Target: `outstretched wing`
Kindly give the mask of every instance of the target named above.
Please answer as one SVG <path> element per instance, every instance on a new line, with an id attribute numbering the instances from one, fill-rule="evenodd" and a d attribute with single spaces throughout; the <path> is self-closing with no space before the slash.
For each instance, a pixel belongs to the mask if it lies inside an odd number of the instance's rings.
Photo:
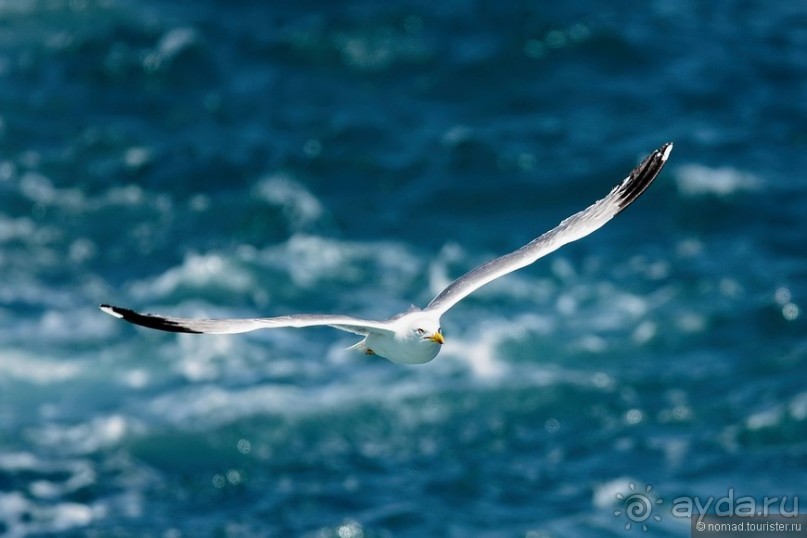
<path id="1" fill-rule="evenodd" d="M 347 316 L 329 315 L 295 315 L 266 318 L 228 319 L 192 319 L 162 316 L 153 314 L 142 314 L 132 310 L 103 304 L 99 308 L 106 313 L 134 324 L 146 327 L 170 332 L 218 334 L 234 334 L 269 328 L 327 326 L 365 336 L 371 333 L 393 333 L 387 323 L 360 319 Z"/>
<path id="2" fill-rule="evenodd" d="M 431 301 L 425 310 L 437 312 L 441 315 L 461 300 L 482 286 L 504 275 L 531 264 L 564 245 L 586 236 L 600 228 L 638 198 L 657 176 L 663 167 L 673 147 L 672 143 L 667 143 L 649 155 L 621 182 L 612 189 L 607 196 L 582 211 L 575 214 L 562 221 L 558 226 L 540 236 L 518 250 L 490 261 L 472 270 L 453 282 Z"/>

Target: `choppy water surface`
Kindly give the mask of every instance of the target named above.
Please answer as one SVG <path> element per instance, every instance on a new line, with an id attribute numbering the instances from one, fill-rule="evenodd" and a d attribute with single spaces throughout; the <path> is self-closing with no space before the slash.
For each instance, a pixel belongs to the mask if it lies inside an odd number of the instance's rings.
<path id="1" fill-rule="evenodd" d="M 630 2 L 617 8 L 581 1 L 552 4 L 525 2 L 303 2 L 283 7 L 257 2 L 30 1 L 0 4 L 0 535 L 181 536 L 624 536 L 641 531 L 619 500 L 638 490 L 657 500 L 646 535 L 689 536 L 689 522 L 669 512 L 674 498 L 800 496 L 807 482 L 806 265 L 804 216 L 807 212 L 807 10 L 796 2 Z M 482 290 L 443 318 L 448 342 L 437 360 L 421 367 L 404 367 L 345 351 L 355 338 L 329 329 L 267 331 L 232 337 L 175 335 L 135 329 L 97 311 L 100 301 L 184 316 L 253 316 L 312 311 L 384 318 L 413 304 L 423 305 L 451 279 L 492 256 L 512 250 L 602 195 L 646 153 L 670 139 L 677 145 L 667 169 L 642 199 L 600 232 Z"/>

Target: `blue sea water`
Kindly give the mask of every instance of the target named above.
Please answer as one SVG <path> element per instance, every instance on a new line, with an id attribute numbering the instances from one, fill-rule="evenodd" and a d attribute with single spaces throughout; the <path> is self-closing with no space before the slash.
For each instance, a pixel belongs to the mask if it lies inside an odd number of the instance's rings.
<path id="1" fill-rule="evenodd" d="M 778 508 L 807 510 L 807 6 L 803 2 L 711 1 L 428 2 L 19 0 L 0 2 L 0 536 L 461 537 L 690 536 L 690 522 L 672 509 L 683 500 L 779 499 Z M 493 256 L 515 249 L 604 194 L 646 154 L 668 140 L 676 144 L 667 168 L 640 200 L 599 232 L 481 290 L 444 316 L 447 344 L 433 363 L 409 368 L 345 350 L 356 338 L 330 329 L 264 331 L 236 336 L 173 335 L 136 328 L 100 313 L 102 301 L 179 316 L 249 316 L 318 311 L 381 319 L 428 300 L 453 278 Z M 627 498 L 651 501 L 648 514 L 635 513 Z"/>

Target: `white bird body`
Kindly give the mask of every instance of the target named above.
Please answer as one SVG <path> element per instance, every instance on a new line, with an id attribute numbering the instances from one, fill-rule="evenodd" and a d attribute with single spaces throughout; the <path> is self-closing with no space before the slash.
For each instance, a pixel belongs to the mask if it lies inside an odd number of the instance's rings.
<path id="1" fill-rule="evenodd" d="M 585 209 L 565 219 L 557 226 L 515 251 L 481 265 L 452 282 L 422 310 L 415 308 L 384 321 L 364 320 L 348 316 L 307 314 L 265 318 L 237 319 L 189 319 L 138 313 L 128 309 L 102 304 L 101 310 L 111 315 L 141 326 L 172 332 L 219 334 L 235 334 L 261 329 L 287 327 L 329 326 L 364 336 L 363 340 L 351 347 L 372 355 L 377 355 L 399 364 L 421 364 L 429 362 L 437 356 L 444 341 L 440 326 L 441 316 L 461 300 L 491 281 L 530 264 L 568 243 L 584 237 L 597 230 L 637 199 L 657 176 L 666 162 L 672 149 L 672 143 L 667 143 L 649 155 L 603 198 Z"/>
<path id="2" fill-rule="evenodd" d="M 392 326 L 393 334 L 371 332 L 357 346 L 369 354 L 379 355 L 393 362 L 404 364 L 421 364 L 429 362 L 435 358 L 440 351 L 440 347 L 444 342 L 440 326 L 440 318 L 432 311 L 418 311 L 406 314 L 394 320 Z"/>

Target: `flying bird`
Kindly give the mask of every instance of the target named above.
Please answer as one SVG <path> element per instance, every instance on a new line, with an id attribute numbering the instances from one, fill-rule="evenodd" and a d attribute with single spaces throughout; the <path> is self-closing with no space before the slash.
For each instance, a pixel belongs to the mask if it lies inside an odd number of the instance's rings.
<path id="1" fill-rule="evenodd" d="M 242 333 L 260 329 L 295 327 L 328 326 L 363 336 L 363 340 L 350 347 L 402 364 L 421 364 L 429 362 L 436 357 L 445 341 L 441 330 L 440 321 L 443 314 L 464 298 L 489 282 L 531 264 L 564 245 L 582 238 L 599 229 L 637 199 L 655 179 L 665 164 L 673 147 L 672 143 L 667 143 L 650 154 L 604 197 L 587 208 L 567 218 L 554 228 L 514 251 L 478 266 L 449 284 L 424 309 L 414 308 L 383 321 L 366 320 L 343 315 L 305 314 L 263 318 L 229 319 L 191 319 L 139 313 L 129 309 L 103 304 L 99 308 L 106 313 L 134 324 L 165 331 L 183 333 L 228 334 Z"/>

